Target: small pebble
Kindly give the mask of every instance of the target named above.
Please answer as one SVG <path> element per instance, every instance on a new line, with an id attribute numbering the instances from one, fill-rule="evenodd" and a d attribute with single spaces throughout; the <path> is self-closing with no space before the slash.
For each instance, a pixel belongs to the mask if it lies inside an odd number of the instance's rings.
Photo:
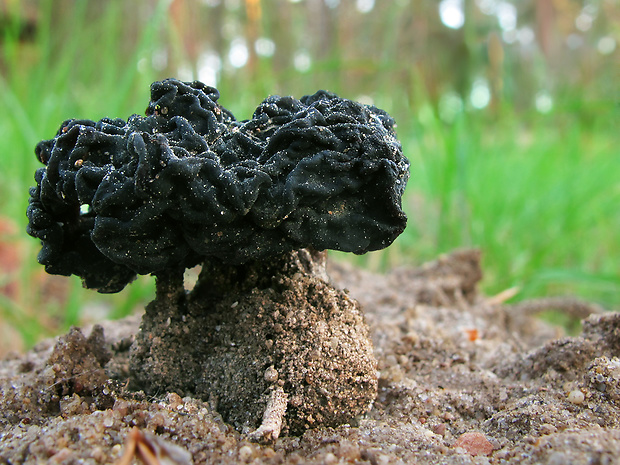
<path id="1" fill-rule="evenodd" d="M 574 404 L 578 405 L 583 403 L 585 399 L 585 397 L 584 393 L 579 390 L 573 390 L 568 393 L 568 401 Z"/>
<path id="2" fill-rule="evenodd" d="M 248 445 L 243 445 L 239 450 L 239 457 L 242 461 L 246 462 L 250 460 L 253 456 L 254 452 L 252 447 Z"/>
<path id="3" fill-rule="evenodd" d="M 454 447 L 459 447 L 463 449 L 472 456 L 483 455 L 490 455 L 493 451 L 493 446 L 487 439 L 484 434 L 477 432 L 469 432 L 461 435 L 455 442 Z"/>
<path id="4" fill-rule="evenodd" d="M 553 425 L 548 423 L 545 423 L 540 426 L 540 430 L 539 431 L 541 435 L 545 435 L 552 434 L 556 432 L 557 432 L 557 428 Z"/>
<path id="5" fill-rule="evenodd" d="M 94 446 L 90 453 L 90 457 L 93 459 L 97 462 L 103 462 L 105 459 L 105 454 L 101 446 Z"/>
<path id="6" fill-rule="evenodd" d="M 169 405 L 171 409 L 179 409 L 179 406 L 182 406 L 183 402 L 182 398 L 176 393 L 172 392 L 167 394 L 167 398 Z"/>
<path id="7" fill-rule="evenodd" d="M 67 462 L 72 461 L 73 452 L 68 448 L 63 448 L 58 452 L 51 457 L 50 458 L 48 463 L 63 463 Z"/>
<path id="8" fill-rule="evenodd" d="M 441 423 L 434 425 L 432 428 L 433 433 L 443 436 L 446 432 L 446 424 L 444 423 Z"/>
<path id="9" fill-rule="evenodd" d="M 279 375 L 277 370 L 273 367 L 275 366 L 271 366 L 266 369 L 266 370 L 264 374 L 264 378 L 266 382 L 272 383 L 276 381 L 277 381 Z"/>

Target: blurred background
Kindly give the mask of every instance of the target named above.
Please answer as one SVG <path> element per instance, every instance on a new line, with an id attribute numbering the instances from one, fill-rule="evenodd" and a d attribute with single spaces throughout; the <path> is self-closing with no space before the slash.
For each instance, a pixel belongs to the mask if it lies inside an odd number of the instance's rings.
<path id="1" fill-rule="evenodd" d="M 104 296 L 81 288 L 79 279 L 49 276 L 35 260 L 41 245 L 25 234 L 27 198 L 38 164 L 33 149 L 39 140 L 53 138 L 61 122 L 70 118 L 128 117 L 147 108 L 150 82 L 168 77 L 202 81 L 221 90 L 220 102 L 240 119 L 250 118 L 255 107 L 270 94 L 301 96 L 324 88 L 347 98 L 377 105 L 396 117 L 398 135 L 411 162 L 411 177 L 403 202 L 410 221 L 405 233 L 387 250 L 356 258 L 334 252 L 335 259 L 352 261 L 376 272 L 399 266 L 416 266 L 454 248 L 479 247 L 484 252 L 484 292 L 491 295 L 513 288 L 515 301 L 538 296 L 575 295 L 620 310 L 620 4 L 615 0 L 149 0 L 140 2 L 67 0 L 0 0 L 0 165 L 0 354 L 29 347 L 40 339 L 66 330 L 71 325 L 121 317 L 142 308 L 154 295 L 152 278 L 143 277 L 115 296 Z"/>

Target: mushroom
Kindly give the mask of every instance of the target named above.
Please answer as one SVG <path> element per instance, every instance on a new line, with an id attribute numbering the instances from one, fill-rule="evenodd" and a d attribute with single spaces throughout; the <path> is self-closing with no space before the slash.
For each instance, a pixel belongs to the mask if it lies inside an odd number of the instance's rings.
<path id="1" fill-rule="evenodd" d="M 111 293 L 120 291 L 140 273 L 156 276 L 157 297 L 148 307 L 133 350 L 132 377 L 136 386 L 152 392 L 163 388 L 217 398 L 223 409 L 234 410 L 244 398 L 265 410 L 272 399 L 289 399 L 284 428 L 295 433 L 313 425 L 341 423 L 367 410 L 376 389 L 372 350 L 363 318 L 355 301 L 328 283 L 322 250 L 331 249 L 360 254 L 388 247 L 405 228 L 406 218 L 400 203 L 410 168 L 394 131 L 394 120 L 384 111 L 322 91 L 300 98 L 270 96 L 259 105 L 250 120 L 240 121 L 218 103 L 219 91 L 196 81 L 187 83 L 171 79 L 153 83 L 146 116 L 133 115 L 129 119 L 65 120 L 54 138 L 40 142 L 34 151 L 45 167 L 37 170 L 28 208 L 28 233 L 42 241 L 38 260 L 50 274 L 81 276 L 85 287 Z M 218 365 L 236 357 L 252 367 L 244 376 L 260 387 L 226 397 L 226 383 L 212 381 Z M 342 371 L 330 362 L 332 385 L 315 385 L 310 378 L 301 380 L 292 372 L 326 357 L 331 346 Z M 359 383 L 369 392 L 353 411 L 331 415 L 328 411 L 344 408 L 335 400 L 344 386 Z M 347 373 L 346 350 L 337 351 L 341 342 L 358 348 L 366 362 L 359 373 Z M 191 293 L 184 289 L 183 272 L 199 264 L 203 266 L 199 279 Z M 287 366 L 285 351 L 294 348 L 316 361 L 302 359 Z M 253 419 L 224 414 L 240 429 L 256 427 Z M 252 357 L 238 347 L 248 340 L 265 348 Z M 323 322 L 318 340 L 311 342 L 308 321 Z M 214 377 L 238 383 L 232 371 Z M 239 336 L 239 327 L 254 328 L 258 333 Z M 262 376 L 271 366 L 280 376 Z M 186 370 L 179 380 L 178 367 Z"/>

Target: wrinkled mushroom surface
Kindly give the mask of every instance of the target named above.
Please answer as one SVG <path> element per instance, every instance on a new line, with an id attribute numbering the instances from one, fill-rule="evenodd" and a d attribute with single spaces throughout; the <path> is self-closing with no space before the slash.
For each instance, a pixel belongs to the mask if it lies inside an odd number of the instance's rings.
<path id="1" fill-rule="evenodd" d="M 145 117 L 134 115 L 128 119 L 72 120 L 65 121 L 54 138 L 37 144 L 36 155 L 45 166 L 36 172 L 36 185 L 30 193 L 28 233 L 43 242 L 38 259 L 49 273 L 81 276 L 86 287 L 105 292 L 119 292 L 139 274 L 156 274 L 169 270 L 182 270 L 212 257 L 233 265 L 268 258 L 305 247 L 362 253 L 387 247 L 403 230 L 407 221 L 400 205 L 410 166 L 393 131 L 394 120 L 382 110 L 343 99 L 324 91 L 300 98 L 272 96 L 261 102 L 250 120 L 238 121 L 218 103 L 218 91 L 199 82 L 185 83 L 171 79 L 154 83 Z"/>
<path id="2" fill-rule="evenodd" d="M 131 348 L 127 374 L 134 387 L 153 395 L 164 391 L 195 395 L 214 401 L 223 418 L 242 431 L 255 429 L 250 439 L 270 442 L 282 432 L 299 434 L 310 427 L 346 424 L 368 411 L 377 393 L 376 362 L 367 326 L 358 304 L 329 283 L 324 265 L 325 249 L 362 253 L 387 247 L 405 229 L 406 219 L 400 204 L 410 168 L 394 132 L 394 120 L 384 111 L 344 99 L 324 91 L 300 98 L 272 96 L 262 102 L 248 121 L 239 121 L 217 102 L 220 93 L 204 84 L 169 80 L 153 83 L 146 116 L 133 115 L 129 119 L 67 120 L 54 138 L 37 144 L 36 155 L 45 166 L 36 172 L 37 186 L 30 190 L 28 233 L 42 241 L 39 259 L 49 273 L 81 276 L 85 286 L 104 292 L 119 292 L 139 274 L 155 274 L 157 294 L 143 316 L 141 328 Z M 183 270 L 200 263 L 202 271 L 191 293 L 184 290 Z"/>

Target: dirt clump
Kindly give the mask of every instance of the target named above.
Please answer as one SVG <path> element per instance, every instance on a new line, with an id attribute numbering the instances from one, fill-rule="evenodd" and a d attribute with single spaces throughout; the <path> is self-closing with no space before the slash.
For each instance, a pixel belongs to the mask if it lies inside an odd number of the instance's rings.
<path id="1" fill-rule="evenodd" d="M 285 410 L 282 428 L 283 433 L 301 434 L 309 427 L 342 425 L 367 412 L 377 393 L 376 363 L 367 325 L 358 304 L 344 292 L 329 284 L 325 270 L 325 254 L 300 250 L 268 264 L 258 262 L 251 267 L 221 267 L 226 276 L 219 284 L 213 276 L 223 276 L 214 269 L 204 270 L 185 302 L 168 307 L 165 301 L 158 299 L 148 306 L 134 345 L 131 362 L 134 387 L 150 394 L 172 390 L 183 396 L 190 395 L 209 401 L 225 419 L 239 430 L 247 432 L 259 427 L 263 414 L 270 404 L 280 403 Z"/>
<path id="2" fill-rule="evenodd" d="M 132 335 L 146 336 L 138 332 L 139 316 L 82 331 L 75 329 L 54 341 L 43 342 L 26 354 L 11 356 L 0 362 L 0 463 L 113 463 L 122 456 L 126 441 L 135 427 L 166 449 L 167 445 L 188 451 L 194 463 L 309 464 L 357 463 L 361 464 L 612 463 L 620 456 L 620 317 L 615 313 L 596 313 L 585 318 L 581 335 L 567 338 L 519 307 L 507 305 L 476 291 L 480 275 L 478 252 L 463 251 L 441 257 L 432 264 L 415 269 L 399 269 L 381 276 L 336 263 L 328 268 L 332 283 L 349 291 L 329 291 L 330 296 L 313 301 L 314 290 L 328 284 L 317 275 L 300 283 L 265 281 L 264 276 L 255 278 L 266 285 L 240 299 L 223 303 L 211 315 L 231 338 L 218 341 L 216 329 L 202 338 L 215 354 L 203 363 L 212 371 L 199 377 L 196 354 L 187 359 L 196 372 L 171 372 L 170 376 L 182 376 L 176 392 L 165 392 L 157 385 L 147 388 L 148 394 L 133 390 L 128 382 L 132 357 L 143 357 L 150 369 L 157 368 L 156 348 L 184 326 L 171 320 L 169 334 L 162 330 L 167 321 L 157 322 L 159 340 L 140 356 L 133 351 Z M 378 381 L 377 394 L 370 410 L 347 424 L 336 427 L 321 425 L 299 433 L 294 424 L 304 425 L 303 403 L 340 401 L 338 387 L 339 369 L 354 372 L 358 368 L 338 367 L 338 355 L 348 343 L 347 330 L 364 332 L 354 303 L 347 318 L 335 312 L 327 327 L 299 327 L 280 306 L 299 305 L 303 314 L 324 316 L 333 301 L 340 305 L 354 298 L 360 302 L 374 345 Z M 249 367 L 237 382 L 251 382 L 256 405 L 227 405 L 226 393 L 218 392 L 218 380 L 228 359 L 217 348 L 234 342 L 238 361 Z M 263 412 L 280 387 L 287 395 L 286 433 L 267 444 L 252 443 L 251 433 L 257 425 L 254 413 Z M 296 365 L 293 355 L 311 335 L 326 343 L 320 379 L 306 378 L 312 367 Z M 193 330 L 215 326 L 198 316 L 198 300 L 209 306 L 206 287 L 189 299 L 188 312 Z M 242 328 L 254 330 L 263 346 L 245 341 Z M 289 292 L 275 299 L 268 290 L 276 285 Z M 248 316 L 235 332 L 233 313 Z M 247 315 L 252 308 L 262 308 L 263 319 Z M 283 340 L 275 330 L 278 324 L 291 336 Z M 294 395 L 301 395 L 301 405 L 295 408 Z"/>

